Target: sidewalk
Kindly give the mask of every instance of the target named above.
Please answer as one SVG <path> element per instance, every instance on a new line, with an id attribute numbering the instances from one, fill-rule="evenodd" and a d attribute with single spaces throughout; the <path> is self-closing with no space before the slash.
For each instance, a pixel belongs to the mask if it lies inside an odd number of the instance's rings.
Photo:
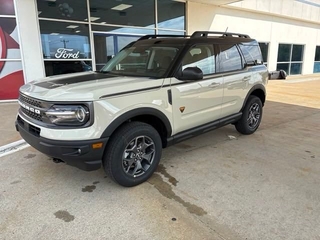
<path id="1" fill-rule="evenodd" d="M 0 111 L 2 116 L 1 119 L 2 123 L 0 126 L 0 147 L 7 144 L 20 140 L 21 138 L 18 132 L 16 131 L 15 126 L 15 121 L 19 106 L 17 102 L 2 102 L 4 103 L 0 103 Z"/>

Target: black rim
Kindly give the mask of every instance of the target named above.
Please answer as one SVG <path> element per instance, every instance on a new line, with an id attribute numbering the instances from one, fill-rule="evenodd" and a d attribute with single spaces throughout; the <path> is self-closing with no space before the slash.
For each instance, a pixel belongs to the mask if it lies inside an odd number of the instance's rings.
<path id="1" fill-rule="evenodd" d="M 146 136 L 138 136 L 131 140 L 124 150 L 122 160 L 122 165 L 124 172 L 128 175 L 132 177 L 138 177 L 146 173 L 152 164 L 154 160 L 156 151 L 155 150 L 155 145 L 152 139 Z"/>
<path id="2" fill-rule="evenodd" d="M 260 108 L 259 104 L 255 103 L 253 103 L 250 107 L 247 121 L 249 128 L 253 129 L 256 128 L 259 122 L 261 114 Z"/>

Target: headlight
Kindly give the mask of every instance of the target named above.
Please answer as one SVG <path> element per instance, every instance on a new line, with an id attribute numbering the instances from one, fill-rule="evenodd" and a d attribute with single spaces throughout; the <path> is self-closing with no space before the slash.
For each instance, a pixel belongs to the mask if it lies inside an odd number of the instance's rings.
<path id="1" fill-rule="evenodd" d="M 52 123 L 57 125 L 74 126 L 79 126 L 83 125 L 88 122 L 90 115 L 88 108 L 86 106 L 78 105 L 53 105 L 49 110 L 45 112 L 46 115 L 51 122 Z"/>

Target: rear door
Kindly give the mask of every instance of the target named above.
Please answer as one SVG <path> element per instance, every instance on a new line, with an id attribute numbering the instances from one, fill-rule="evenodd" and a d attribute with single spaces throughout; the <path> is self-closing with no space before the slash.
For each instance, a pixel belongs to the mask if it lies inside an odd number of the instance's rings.
<path id="1" fill-rule="evenodd" d="M 219 71 L 223 76 L 223 98 L 221 108 L 221 118 L 234 114 L 239 112 L 242 107 L 245 98 L 248 91 L 248 87 L 250 82 L 252 73 L 245 65 L 244 59 L 240 53 L 240 50 L 236 44 L 222 44 L 218 55 L 219 63 Z"/>

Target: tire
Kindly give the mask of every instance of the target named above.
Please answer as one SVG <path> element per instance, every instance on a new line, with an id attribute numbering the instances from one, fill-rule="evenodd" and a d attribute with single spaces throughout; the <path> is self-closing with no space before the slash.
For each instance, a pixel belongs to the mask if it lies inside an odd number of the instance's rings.
<path id="1" fill-rule="evenodd" d="M 235 127 L 237 131 L 243 134 L 248 135 L 249 135 L 255 132 L 258 128 L 260 124 L 262 117 L 263 109 L 261 100 L 257 96 L 251 95 L 250 95 L 243 110 L 241 119 L 237 122 L 236 121 Z"/>
<path id="2" fill-rule="evenodd" d="M 127 187 L 135 186 L 144 182 L 149 179 L 158 166 L 161 157 L 162 147 L 162 143 L 160 135 L 153 127 L 148 124 L 140 122 L 131 122 L 125 124 L 116 131 L 110 138 L 103 160 L 103 164 L 105 172 L 112 180 L 121 185 Z"/>

